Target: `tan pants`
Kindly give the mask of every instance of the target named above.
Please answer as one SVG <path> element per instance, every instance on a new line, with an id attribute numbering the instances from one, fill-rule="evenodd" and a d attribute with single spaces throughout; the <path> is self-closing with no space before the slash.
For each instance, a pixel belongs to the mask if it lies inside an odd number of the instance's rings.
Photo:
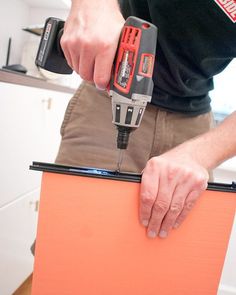
<path id="1" fill-rule="evenodd" d="M 116 147 L 116 142 L 117 132 L 115 127 L 112 123 L 111 100 L 104 90 L 104 92 L 98 91 L 91 83 L 83 83 L 80 87 L 71 100 L 67 108 L 61 130 L 62 139 L 58 154 L 56 159 L 56 163 L 68 165 L 94 167 L 115 170 L 117 167 L 118 151 Z M 182 114 L 164 111 L 152 105 L 148 105 L 145 112 L 141 125 L 137 130 L 131 133 L 128 148 L 125 152 L 121 169 L 122 171 L 137 172 L 141 172 L 150 158 L 154 156 L 159 155 L 185 141 L 191 138 L 208 131 L 214 124 L 212 113 L 208 113 L 193 117 L 189 117 Z"/>

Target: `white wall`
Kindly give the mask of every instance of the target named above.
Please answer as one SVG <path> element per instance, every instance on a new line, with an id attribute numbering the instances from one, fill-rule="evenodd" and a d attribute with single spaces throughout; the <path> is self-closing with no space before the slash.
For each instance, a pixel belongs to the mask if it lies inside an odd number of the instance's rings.
<path id="1" fill-rule="evenodd" d="M 61 9 L 45 8 L 33 7 L 26 3 L 22 0 L 9 0 L 11 1 L 0 0 L 0 66 L 1 68 L 5 64 L 9 37 L 12 37 L 12 41 L 11 54 L 9 63 L 12 64 L 17 63 L 21 63 L 21 58 L 22 52 L 24 45 L 28 40 L 32 39 L 32 35 L 27 32 L 23 31 L 22 28 L 31 25 L 39 24 L 43 24 L 46 18 L 50 16 L 58 17 L 62 19 L 66 19 L 69 9 Z"/>
<path id="2" fill-rule="evenodd" d="M 210 95 L 212 99 L 212 107 L 214 111 L 218 113 L 229 114 L 234 111 L 236 110 L 235 88 L 236 65 L 236 59 L 234 59 L 223 72 L 214 77 L 214 89 L 210 94 Z"/>
<path id="3" fill-rule="evenodd" d="M 220 114 L 224 117 L 236 110 L 235 87 L 234 77 L 236 76 L 236 60 L 235 58 L 223 72 L 214 77 L 214 84 L 215 88 L 210 94 L 212 101 L 212 108 L 215 114 L 216 119 Z M 236 157 L 234 157 L 223 163 L 218 167 L 214 171 L 214 181 L 217 182 L 232 183 L 232 181 L 236 181 Z"/>
<path id="4" fill-rule="evenodd" d="M 44 24 L 46 19 L 51 16 L 52 17 L 56 17 L 66 21 L 69 11 L 69 7 L 68 9 L 58 9 L 38 7 L 30 7 L 29 18 L 29 23 L 32 24 Z M 81 83 L 81 79 L 75 72 L 71 75 L 64 75 L 59 77 L 61 78 L 56 79 L 55 82 L 75 89 L 78 88 L 79 84 Z M 34 51 L 36 57 L 36 54 L 40 40 L 40 38 L 31 34 L 30 33 L 30 38 L 27 45 Z M 27 73 L 31 74 L 35 70 L 34 61 L 35 57 L 33 57 L 33 60 L 31 59 L 30 63 L 25 63 L 26 61 L 26 57 L 22 62 L 22 64 L 26 66 L 26 68 L 30 71 Z M 30 58 L 28 53 L 27 52 L 28 59 Z M 35 76 L 35 72 L 32 74 Z M 53 80 L 50 81 L 53 82 Z"/>
<path id="5" fill-rule="evenodd" d="M 23 47 L 24 42 L 26 41 L 28 37 L 26 32 L 22 31 L 22 27 L 28 24 L 29 16 L 29 6 L 20 0 L 9 0 L 11 1 L 0 0 L 0 60 L 0 67 L 5 64 L 7 49 L 8 41 L 9 37 L 12 37 L 12 46 L 11 55 L 9 63 L 12 64 L 16 63 L 20 63 L 21 56 L 21 52 Z"/>
<path id="6" fill-rule="evenodd" d="M 43 24 L 48 17 L 51 16 L 60 18 L 64 20 L 66 19 L 69 11 L 69 8 L 68 10 L 62 9 L 42 8 L 34 7 L 31 7 L 30 10 L 30 15 L 29 22 L 32 24 Z"/>
<path id="7" fill-rule="evenodd" d="M 33 34 L 27 33 L 28 35 L 28 39 L 23 48 L 22 55 L 21 64 L 25 66 L 28 70 L 27 74 L 33 76 L 39 77 L 43 78 L 42 77 L 37 68 L 35 65 L 35 60 L 39 45 L 40 40 L 40 36 L 37 36 Z M 28 24 L 32 26 L 33 25 L 40 26 L 38 27 L 43 27 L 47 18 L 51 16 L 60 18 L 60 19 L 64 20 L 67 18 L 68 12 L 70 10 L 38 7 L 34 7 L 30 6 L 29 9 L 29 17 Z"/>

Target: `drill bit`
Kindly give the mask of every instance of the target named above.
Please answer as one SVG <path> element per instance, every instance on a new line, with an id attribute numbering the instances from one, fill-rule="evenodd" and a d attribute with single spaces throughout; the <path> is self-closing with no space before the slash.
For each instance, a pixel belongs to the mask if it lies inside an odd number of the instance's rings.
<path id="1" fill-rule="evenodd" d="M 117 165 L 117 171 L 116 169 L 117 173 L 120 173 L 121 166 L 123 158 L 123 149 L 119 149 L 119 153 Z"/>

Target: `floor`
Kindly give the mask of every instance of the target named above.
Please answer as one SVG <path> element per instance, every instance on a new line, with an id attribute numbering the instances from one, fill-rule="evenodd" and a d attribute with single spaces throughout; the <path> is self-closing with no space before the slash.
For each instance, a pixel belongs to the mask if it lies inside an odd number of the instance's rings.
<path id="1" fill-rule="evenodd" d="M 30 275 L 26 280 L 12 295 L 31 295 L 32 278 L 32 275 Z"/>

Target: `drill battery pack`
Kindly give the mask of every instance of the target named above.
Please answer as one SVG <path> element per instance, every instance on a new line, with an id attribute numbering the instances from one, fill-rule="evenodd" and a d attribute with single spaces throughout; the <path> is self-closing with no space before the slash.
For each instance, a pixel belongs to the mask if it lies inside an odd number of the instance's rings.
<path id="1" fill-rule="evenodd" d="M 74 71 L 68 65 L 60 45 L 60 40 L 63 33 L 64 21 L 57 18 L 50 17 L 46 21 L 43 32 L 36 58 L 35 62 L 37 66 L 46 70 L 60 74 L 70 74 Z"/>

